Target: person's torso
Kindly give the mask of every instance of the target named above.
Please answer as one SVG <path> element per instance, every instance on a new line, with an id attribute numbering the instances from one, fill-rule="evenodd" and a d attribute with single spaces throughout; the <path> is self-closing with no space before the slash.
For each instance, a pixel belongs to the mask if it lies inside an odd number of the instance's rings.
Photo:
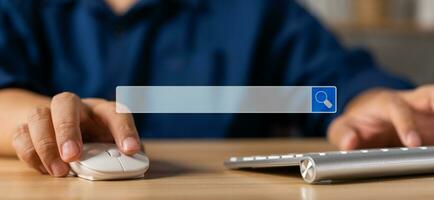
<path id="1" fill-rule="evenodd" d="M 43 76 L 33 76 L 46 88 L 49 95 L 64 91 L 74 92 L 83 97 L 100 97 L 115 101 L 115 86 L 138 85 L 167 86 L 274 85 L 283 84 L 278 70 L 263 65 L 268 53 L 263 41 L 265 36 L 261 30 L 266 12 L 266 1 L 239 0 L 235 1 L 141 1 L 123 16 L 116 16 L 102 0 L 80 1 L 58 0 L 60 1 L 47 1 L 40 11 L 34 12 L 38 27 L 36 35 L 42 58 L 42 68 L 50 73 Z M 141 114 L 135 116 L 142 137 L 188 137 L 261 136 L 269 135 L 281 116 L 269 115 L 201 114 Z"/>

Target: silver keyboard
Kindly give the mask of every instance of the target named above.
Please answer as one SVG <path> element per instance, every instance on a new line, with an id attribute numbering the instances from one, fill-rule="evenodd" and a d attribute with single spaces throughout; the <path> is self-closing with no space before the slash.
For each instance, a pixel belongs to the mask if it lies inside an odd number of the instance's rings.
<path id="1" fill-rule="evenodd" d="M 434 173 L 434 147 L 424 147 L 404 148 L 392 148 L 372 149 L 348 151 L 337 151 L 295 154 L 269 155 L 261 156 L 231 157 L 224 162 L 225 166 L 230 169 L 253 168 L 281 167 L 292 166 L 299 166 L 301 175 L 306 182 L 311 183 L 317 183 L 344 180 L 348 179 L 367 178 L 406 175 L 429 173 Z"/>

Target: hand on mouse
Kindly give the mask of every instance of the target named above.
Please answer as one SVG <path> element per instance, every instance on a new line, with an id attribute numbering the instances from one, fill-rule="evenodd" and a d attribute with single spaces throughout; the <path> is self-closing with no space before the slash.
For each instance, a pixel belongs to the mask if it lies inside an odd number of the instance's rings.
<path id="1" fill-rule="evenodd" d="M 333 121 L 329 127 L 328 132 L 329 141 L 337 146 L 341 149 L 347 150 L 359 148 L 368 148 L 398 146 L 403 146 L 413 147 L 423 145 L 434 145 L 434 85 L 429 86 L 423 86 L 414 90 L 402 91 L 379 89 L 368 91 L 355 98 L 347 107 L 344 113 Z"/>
<path id="2" fill-rule="evenodd" d="M 19 158 L 34 168 L 42 173 L 47 173 L 53 176 L 60 177 L 68 175 L 70 166 L 66 163 L 77 160 L 80 156 L 82 150 L 83 142 L 115 142 L 120 150 L 126 154 L 133 154 L 138 152 L 141 148 L 140 140 L 131 114 L 120 114 L 115 112 L 115 102 L 111 102 L 101 99 L 81 99 L 73 93 L 65 92 L 52 97 L 51 105 L 46 107 L 38 107 L 28 114 L 27 123 L 23 124 L 13 136 L 13 145 Z"/>

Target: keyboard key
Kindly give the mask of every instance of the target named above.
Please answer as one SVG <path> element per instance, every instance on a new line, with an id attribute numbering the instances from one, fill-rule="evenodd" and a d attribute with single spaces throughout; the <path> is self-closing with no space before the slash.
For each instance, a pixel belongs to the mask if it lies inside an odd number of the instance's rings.
<path id="1" fill-rule="evenodd" d="M 255 160 L 265 160 L 268 158 L 265 156 L 255 156 Z"/>
<path id="2" fill-rule="evenodd" d="M 253 161 L 254 159 L 254 157 L 243 157 L 243 161 Z"/>
<path id="3" fill-rule="evenodd" d="M 293 154 L 289 154 L 287 155 L 282 155 L 281 158 L 284 159 L 294 158 L 294 155 Z"/>
<path id="4" fill-rule="evenodd" d="M 274 155 L 270 155 L 272 156 L 268 156 L 268 159 L 272 160 L 279 159 L 280 159 L 280 156 Z"/>

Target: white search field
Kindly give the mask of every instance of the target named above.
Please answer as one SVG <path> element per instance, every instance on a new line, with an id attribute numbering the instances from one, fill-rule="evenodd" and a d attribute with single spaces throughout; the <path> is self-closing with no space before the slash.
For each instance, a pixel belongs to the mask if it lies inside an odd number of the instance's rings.
<path id="1" fill-rule="evenodd" d="M 116 90 L 116 100 L 117 104 L 116 111 L 119 113 L 336 113 L 337 91 L 336 86 L 119 86 Z"/>

